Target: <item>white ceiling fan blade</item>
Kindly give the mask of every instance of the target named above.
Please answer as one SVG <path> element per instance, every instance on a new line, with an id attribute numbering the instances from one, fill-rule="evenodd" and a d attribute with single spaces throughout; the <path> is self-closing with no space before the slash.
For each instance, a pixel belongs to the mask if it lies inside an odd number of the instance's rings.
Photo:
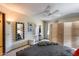
<path id="1" fill-rule="evenodd" d="M 52 15 L 58 12 L 60 10 L 55 10 L 55 11 L 48 14 L 48 16 Z"/>

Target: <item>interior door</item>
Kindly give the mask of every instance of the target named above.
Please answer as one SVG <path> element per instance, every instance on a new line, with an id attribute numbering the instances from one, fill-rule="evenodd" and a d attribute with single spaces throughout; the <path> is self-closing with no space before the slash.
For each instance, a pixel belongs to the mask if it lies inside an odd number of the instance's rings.
<path id="1" fill-rule="evenodd" d="M 4 14 L 2 13 L 0 13 L 0 55 L 3 55 L 4 53 L 5 48 L 4 45 L 5 45 L 4 42 L 5 35 L 5 31 L 4 26 L 5 28 L 4 24 L 5 26 L 4 18 Z"/>

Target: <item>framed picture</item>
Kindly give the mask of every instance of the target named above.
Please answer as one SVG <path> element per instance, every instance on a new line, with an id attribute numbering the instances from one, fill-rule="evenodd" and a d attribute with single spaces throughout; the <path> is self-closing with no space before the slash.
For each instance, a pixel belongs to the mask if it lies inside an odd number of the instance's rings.
<path id="1" fill-rule="evenodd" d="M 16 22 L 16 41 L 24 39 L 24 23 L 20 22 Z"/>
<path id="2" fill-rule="evenodd" d="M 33 24 L 32 23 L 28 23 L 28 32 L 32 32 L 33 30 Z"/>
<path id="3" fill-rule="evenodd" d="M 29 21 L 28 26 L 28 32 L 34 34 L 35 34 L 36 25 L 34 23 L 30 23 Z"/>

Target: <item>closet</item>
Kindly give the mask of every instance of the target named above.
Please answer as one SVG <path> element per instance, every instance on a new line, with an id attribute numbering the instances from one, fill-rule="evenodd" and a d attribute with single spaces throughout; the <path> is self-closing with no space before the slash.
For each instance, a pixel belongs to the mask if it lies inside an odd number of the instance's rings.
<path id="1" fill-rule="evenodd" d="M 5 52 L 5 15 L 4 14 L 0 12 L 0 56 L 4 54 Z"/>

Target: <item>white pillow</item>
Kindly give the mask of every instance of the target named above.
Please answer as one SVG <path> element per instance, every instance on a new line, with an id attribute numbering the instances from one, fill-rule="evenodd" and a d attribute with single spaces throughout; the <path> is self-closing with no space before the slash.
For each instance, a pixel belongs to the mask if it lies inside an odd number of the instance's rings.
<path id="1" fill-rule="evenodd" d="M 44 39 L 38 42 L 42 42 L 47 41 L 49 42 L 49 40 L 48 39 Z"/>

